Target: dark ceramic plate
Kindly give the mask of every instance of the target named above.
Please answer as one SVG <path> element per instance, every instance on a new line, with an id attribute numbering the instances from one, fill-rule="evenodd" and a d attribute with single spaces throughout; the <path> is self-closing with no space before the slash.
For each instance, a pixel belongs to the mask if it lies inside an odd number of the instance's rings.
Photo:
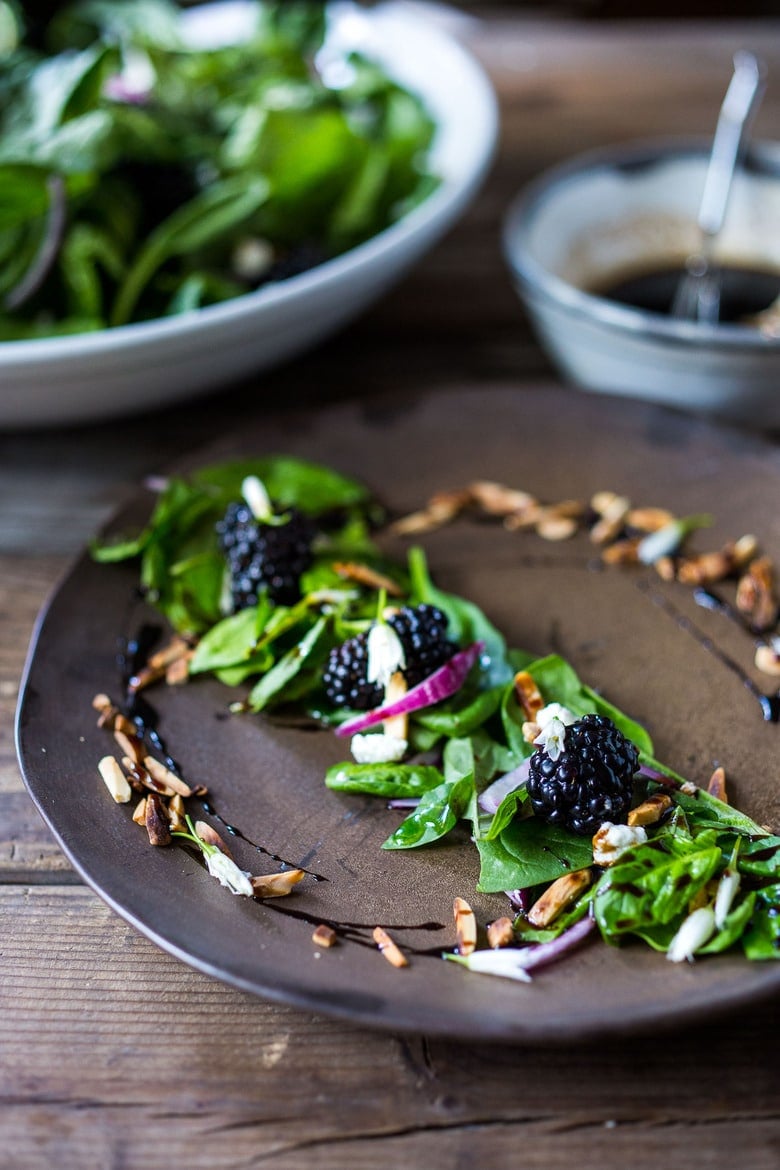
<path id="1" fill-rule="evenodd" d="M 207 784 L 217 812 L 266 849 L 316 872 L 289 898 L 263 904 L 229 895 L 184 849 L 151 849 L 125 808 L 111 803 L 96 772 L 96 762 L 112 745 L 90 711 L 94 692 L 116 688 L 115 641 L 125 627 L 134 577 L 129 567 L 97 567 L 85 553 L 75 565 L 41 617 L 28 667 L 18 723 L 18 746 L 26 782 L 45 819 L 78 871 L 114 909 L 159 945 L 205 972 L 266 997 L 378 1027 L 504 1041 L 555 1040 L 682 1023 L 779 990 L 780 964 L 753 964 L 731 955 L 675 967 L 642 945 L 612 949 L 597 941 L 527 985 L 470 974 L 427 953 L 412 954 L 408 969 L 394 970 L 367 941 L 374 923 L 389 926 L 399 942 L 421 952 L 452 946 L 452 896 L 470 898 L 482 922 L 506 911 L 504 899 L 475 896 L 476 854 L 464 835 L 412 853 L 382 852 L 380 845 L 401 816 L 376 799 L 330 794 L 321 782 L 325 767 L 345 754 L 331 733 L 279 726 L 262 718 L 224 718 L 226 692 L 208 681 L 153 693 L 163 735 L 190 780 Z M 780 457 L 768 444 L 654 408 L 576 395 L 550 386 L 524 391 L 442 392 L 424 398 L 383 400 L 264 423 L 257 433 L 234 434 L 199 456 L 197 463 L 239 454 L 282 451 L 316 459 L 363 479 L 397 510 L 412 510 L 434 491 L 482 476 L 524 487 L 545 499 L 586 498 L 605 486 L 682 514 L 710 511 L 716 524 L 698 543 L 711 546 L 753 530 L 769 553 L 780 557 Z M 660 759 L 703 784 L 718 762 L 727 769 L 733 800 L 760 822 L 780 823 L 779 726 L 763 722 L 758 702 L 738 676 L 637 585 L 643 579 L 739 664 L 752 671 L 752 641 L 721 616 L 697 609 L 689 591 L 631 570 L 594 571 L 587 537 L 556 545 L 466 518 L 425 539 L 431 566 L 442 586 L 475 599 L 518 647 L 563 653 L 589 682 L 649 727 Z M 319 954 L 311 942 L 312 920 L 360 923 L 356 939 Z M 255 873 L 274 868 L 250 843 L 235 842 L 237 860 Z M 123 529 L 146 518 L 151 500 L 144 492 L 114 524 Z M 414 927 L 445 923 L 439 932 Z"/>

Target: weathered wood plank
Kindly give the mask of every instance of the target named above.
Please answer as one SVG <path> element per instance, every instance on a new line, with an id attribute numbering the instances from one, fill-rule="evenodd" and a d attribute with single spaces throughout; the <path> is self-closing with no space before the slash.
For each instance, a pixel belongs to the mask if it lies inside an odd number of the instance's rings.
<path id="1" fill-rule="evenodd" d="M 687 1154 L 701 1166 L 751 1165 L 751 1170 L 769 1170 L 776 1152 L 780 1117 L 776 1055 L 780 1026 L 775 1007 L 751 1008 L 715 1025 L 661 1036 L 574 1047 L 510 1049 L 373 1034 L 333 1021 L 259 1001 L 201 975 L 154 948 L 84 888 L 0 889 L 0 945 L 4 972 L 0 986 L 0 1118 L 5 1165 L 21 1170 L 29 1166 L 157 1168 L 273 1165 L 283 1169 L 405 1164 L 445 1168 L 465 1161 L 497 1167 L 516 1165 L 519 1149 L 527 1166 L 558 1169 L 576 1163 L 585 1170 L 625 1161 L 644 1169 Z"/>

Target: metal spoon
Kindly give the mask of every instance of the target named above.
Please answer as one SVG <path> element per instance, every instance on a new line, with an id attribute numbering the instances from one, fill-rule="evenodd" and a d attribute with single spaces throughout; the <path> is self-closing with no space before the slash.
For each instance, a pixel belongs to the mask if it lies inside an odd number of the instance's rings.
<path id="1" fill-rule="evenodd" d="M 701 239 L 699 250 L 687 259 L 685 272 L 676 289 L 671 309 L 671 316 L 713 324 L 718 321 L 720 312 L 721 280 L 717 265 L 713 261 L 714 244 L 724 222 L 736 166 L 749 125 L 764 89 L 765 67 L 751 52 L 739 51 L 734 56 L 734 72 L 720 111 L 709 162 L 697 221 Z"/>

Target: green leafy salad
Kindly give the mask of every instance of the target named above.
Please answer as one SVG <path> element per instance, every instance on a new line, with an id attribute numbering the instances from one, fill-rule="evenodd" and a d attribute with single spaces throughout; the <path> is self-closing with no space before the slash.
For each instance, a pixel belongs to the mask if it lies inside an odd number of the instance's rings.
<path id="1" fill-rule="evenodd" d="M 465 822 L 480 858 L 479 890 L 508 894 L 514 910 L 506 946 L 455 956 L 470 967 L 523 979 L 534 966 L 558 957 L 592 930 L 612 945 L 636 936 L 674 961 L 740 947 L 749 959 L 776 959 L 780 954 L 780 839 L 705 789 L 696 787 L 657 761 L 647 731 L 579 679 L 573 667 L 557 655 L 538 658 L 507 646 L 504 638 L 475 603 L 444 591 L 432 581 L 422 548 L 412 548 L 404 565 L 387 559 L 377 541 L 386 516 L 364 487 L 330 470 L 285 456 L 216 465 L 167 482 L 142 533 L 96 546 L 93 555 L 104 563 L 139 557 L 142 589 L 189 645 L 189 677 L 210 673 L 240 693 L 233 710 L 272 713 L 295 708 L 343 739 L 345 761 L 328 769 L 324 783 L 337 792 L 372 794 L 408 807 L 408 814 L 389 835 L 383 848 L 402 851 L 431 845 Z"/>
<path id="2" fill-rule="evenodd" d="M 188 34 L 188 16 L 169 0 L 82 0 L 47 19 L 34 19 L 35 7 L 0 1 L 0 341 L 86 332 L 176 314 L 224 301 L 312 267 L 377 234 L 426 197 L 437 185 L 426 160 L 435 125 L 419 99 L 391 80 L 377 64 L 357 54 L 340 61 L 336 80 L 322 64 L 328 16 L 322 3 L 246 3 L 250 28 L 238 41 L 202 49 Z"/>

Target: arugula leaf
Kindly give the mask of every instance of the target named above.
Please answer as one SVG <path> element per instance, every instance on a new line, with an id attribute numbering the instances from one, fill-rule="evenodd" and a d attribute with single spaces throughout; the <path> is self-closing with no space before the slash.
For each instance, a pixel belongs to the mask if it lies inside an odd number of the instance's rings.
<path id="1" fill-rule="evenodd" d="M 669 926 L 684 916 L 691 900 L 715 873 L 722 861 L 722 853 L 716 845 L 700 848 L 694 841 L 683 854 L 672 855 L 655 842 L 633 847 L 627 858 L 606 870 L 597 885 L 593 902 L 596 921 L 606 942 L 617 942 L 626 934 L 636 933 L 660 946 L 668 946 L 667 931 L 654 935 L 655 928 Z"/>

